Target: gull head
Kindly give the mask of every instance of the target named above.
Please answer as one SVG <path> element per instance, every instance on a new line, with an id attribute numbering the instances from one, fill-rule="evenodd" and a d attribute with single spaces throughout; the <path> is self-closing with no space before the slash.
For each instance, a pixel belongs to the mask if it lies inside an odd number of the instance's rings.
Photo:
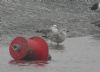
<path id="1" fill-rule="evenodd" d="M 53 32 L 58 32 L 58 30 L 57 25 L 55 25 L 51 26 L 52 33 Z"/>
<path id="2" fill-rule="evenodd" d="M 51 26 L 57 28 L 57 25 L 56 25 Z"/>

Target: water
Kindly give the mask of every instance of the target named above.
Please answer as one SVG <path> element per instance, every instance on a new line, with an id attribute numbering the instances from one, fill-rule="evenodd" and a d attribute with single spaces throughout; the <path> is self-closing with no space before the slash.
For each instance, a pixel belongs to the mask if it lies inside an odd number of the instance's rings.
<path id="1" fill-rule="evenodd" d="M 83 37 L 71 38 L 67 38 L 63 44 L 65 45 L 57 47 L 54 45 L 50 46 L 49 53 L 51 54 L 52 58 L 52 60 L 45 64 L 36 62 L 31 62 L 9 63 L 13 60 L 10 55 L 8 49 L 8 47 L 4 46 L 1 47 L 0 52 L 0 72 L 100 72 L 100 40 L 96 39 L 91 36 L 86 36 L 88 37 Z"/>

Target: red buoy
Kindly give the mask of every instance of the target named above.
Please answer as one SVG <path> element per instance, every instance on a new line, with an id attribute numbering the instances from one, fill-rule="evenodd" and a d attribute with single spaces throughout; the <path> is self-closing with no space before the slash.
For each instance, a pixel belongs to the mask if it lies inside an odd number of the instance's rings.
<path id="1" fill-rule="evenodd" d="M 29 39 L 28 42 L 29 47 L 32 51 L 34 55 L 35 53 L 36 58 L 34 59 L 41 60 L 48 60 L 48 46 L 46 42 L 43 38 L 39 37 L 33 37 Z"/>
<path id="2" fill-rule="evenodd" d="M 28 60 L 41 60 L 45 61 L 43 60 L 48 60 L 48 45 L 44 39 L 40 37 L 36 36 L 34 37 L 32 37 L 27 40 L 23 37 L 16 37 L 11 43 L 9 49 L 9 51 L 12 57 L 16 60 L 25 60 L 23 59 Z"/>

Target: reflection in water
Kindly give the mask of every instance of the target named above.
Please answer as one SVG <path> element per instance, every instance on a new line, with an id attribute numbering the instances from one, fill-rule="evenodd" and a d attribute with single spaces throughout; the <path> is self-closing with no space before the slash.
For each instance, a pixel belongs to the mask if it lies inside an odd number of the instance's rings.
<path id="1" fill-rule="evenodd" d="M 34 64 L 38 66 L 45 66 L 45 64 L 48 64 L 48 61 L 32 61 L 20 60 L 15 61 L 17 60 L 12 60 L 8 62 L 10 63 L 8 64 L 12 64 L 22 66 L 28 66 L 32 64 Z"/>
<path id="2" fill-rule="evenodd" d="M 62 45 L 58 45 L 52 44 L 48 47 L 51 49 L 62 50 L 64 50 L 64 46 Z"/>

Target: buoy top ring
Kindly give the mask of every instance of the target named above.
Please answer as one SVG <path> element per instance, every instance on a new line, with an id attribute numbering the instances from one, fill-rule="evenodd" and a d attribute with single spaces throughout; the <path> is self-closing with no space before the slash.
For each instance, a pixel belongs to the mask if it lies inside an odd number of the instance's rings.
<path id="1" fill-rule="evenodd" d="M 28 46 L 27 40 L 23 37 L 16 37 L 11 43 L 9 49 L 11 56 L 16 60 L 20 60 L 24 58 L 27 54 L 27 50 Z"/>

